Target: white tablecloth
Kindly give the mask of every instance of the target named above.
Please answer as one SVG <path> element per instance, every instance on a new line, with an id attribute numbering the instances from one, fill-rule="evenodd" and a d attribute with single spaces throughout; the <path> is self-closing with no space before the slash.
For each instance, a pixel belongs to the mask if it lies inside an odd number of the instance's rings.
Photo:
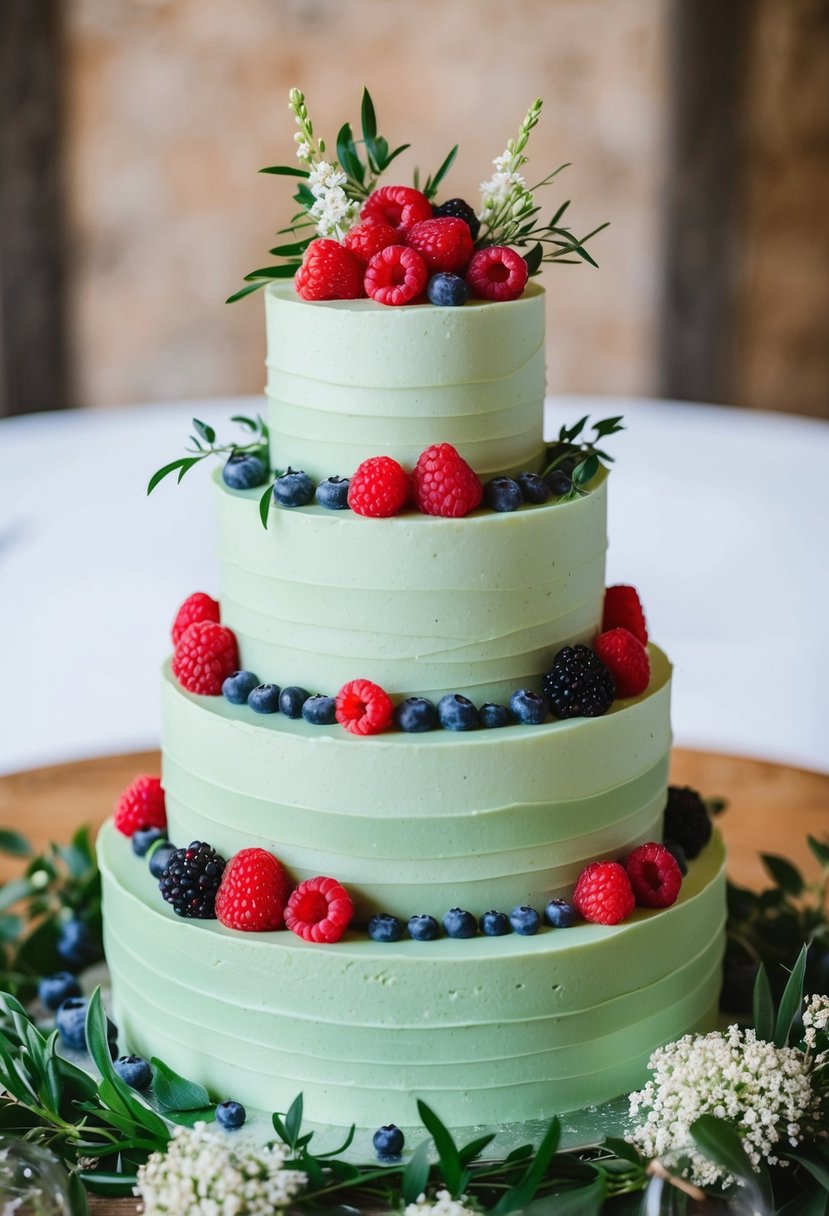
<path id="1" fill-rule="evenodd" d="M 829 648 L 826 643 L 829 572 L 826 537 L 829 520 L 829 423 L 671 402 L 592 398 L 555 398 L 548 403 L 548 432 L 589 412 L 595 418 L 624 413 L 629 430 L 610 441 L 618 461 L 611 479 L 608 582 L 633 582 L 641 591 L 653 638 L 667 650 L 676 667 L 673 719 L 677 743 L 829 769 Z M 158 669 L 169 648 L 169 623 L 178 603 L 195 589 L 217 592 L 210 478 L 197 467 L 178 488 L 171 478 L 148 499 L 144 494 L 149 473 L 180 454 L 194 414 L 224 431 L 230 414 L 261 409 L 261 399 L 244 398 L 145 406 L 106 412 L 58 413 L 0 421 L 0 640 L 3 676 L 0 694 L 0 772 L 156 746 L 159 732 Z"/>

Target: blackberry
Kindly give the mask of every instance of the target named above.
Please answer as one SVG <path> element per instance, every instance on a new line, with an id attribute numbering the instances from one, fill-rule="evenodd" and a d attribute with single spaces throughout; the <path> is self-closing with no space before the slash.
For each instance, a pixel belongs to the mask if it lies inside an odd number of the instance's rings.
<path id="1" fill-rule="evenodd" d="M 477 239 L 480 229 L 480 222 L 473 208 L 464 200 L 460 198 L 453 198 L 437 206 L 433 206 L 433 214 L 435 218 L 454 217 L 462 219 L 468 224 L 473 241 Z"/>
<path id="2" fill-rule="evenodd" d="M 668 799 L 665 810 L 664 823 L 664 837 L 680 845 L 688 859 L 695 859 L 711 838 L 712 827 L 706 806 L 699 793 L 688 787 L 672 787 L 668 788 Z"/>
<path id="3" fill-rule="evenodd" d="M 159 889 L 164 899 L 171 904 L 176 914 L 184 918 L 215 919 L 215 899 L 227 861 L 209 844 L 194 840 L 187 848 L 179 848 L 174 851 L 159 883 Z"/>
<path id="4" fill-rule="evenodd" d="M 615 685 L 612 675 L 604 664 L 592 650 L 583 645 L 564 646 L 556 655 L 551 668 L 543 677 L 542 683 L 543 691 L 555 716 L 560 719 L 576 717 L 599 717 L 608 710 L 615 696 Z"/>

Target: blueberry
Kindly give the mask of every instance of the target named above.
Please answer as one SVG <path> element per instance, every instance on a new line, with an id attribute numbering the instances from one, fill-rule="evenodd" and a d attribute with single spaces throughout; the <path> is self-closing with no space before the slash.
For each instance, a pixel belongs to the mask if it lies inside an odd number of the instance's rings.
<path id="1" fill-rule="evenodd" d="M 131 843 L 134 854 L 139 857 L 144 857 L 152 846 L 157 840 L 166 840 L 166 830 L 156 827 L 136 829 L 131 838 Z"/>
<path id="2" fill-rule="evenodd" d="M 281 689 L 277 684 L 261 684 L 254 688 L 248 696 L 247 703 L 250 708 L 259 714 L 269 714 L 278 712 Z"/>
<path id="3" fill-rule="evenodd" d="M 523 503 L 523 496 L 519 485 L 509 477 L 495 477 L 484 485 L 484 500 L 487 506 L 498 512 L 510 512 L 515 510 Z"/>
<path id="4" fill-rule="evenodd" d="M 513 693 L 510 699 L 509 707 L 511 712 L 517 721 L 524 724 L 535 725 L 543 723 L 548 715 L 546 700 L 539 694 L 529 689 L 520 689 Z"/>
<path id="5" fill-rule="evenodd" d="M 334 698 L 319 694 L 310 696 L 301 706 L 301 715 L 305 721 L 313 725 L 330 725 L 336 722 L 336 702 Z"/>
<path id="6" fill-rule="evenodd" d="M 479 713 L 480 723 L 482 727 L 489 728 L 497 728 L 505 726 L 510 723 L 510 717 L 509 712 L 506 706 L 494 703 L 485 703 L 481 708 Z"/>
<path id="7" fill-rule="evenodd" d="M 452 938 L 469 938 L 475 936 L 477 929 L 477 920 L 471 913 L 456 907 L 449 910 L 443 918 L 443 927 L 447 935 Z"/>
<path id="8" fill-rule="evenodd" d="M 530 503 L 539 504 L 546 502 L 549 498 L 551 491 L 549 486 L 540 475 L 529 472 L 523 472 L 517 476 L 515 480 L 522 492 L 524 500 Z"/>
<path id="9" fill-rule="evenodd" d="M 398 918 L 389 914 L 379 913 L 372 916 L 368 923 L 368 933 L 371 939 L 380 942 L 395 942 L 401 939 L 404 931 L 402 924 Z"/>
<path id="10" fill-rule="evenodd" d="M 437 713 L 434 704 L 428 699 L 421 697 L 409 697 L 396 707 L 393 715 L 395 723 L 401 731 L 412 733 L 421 733 L 433 729 L 437 722 Z"/>
<path id="11" fill-rule="evenodd" d="M 510 924 L 516 933 L 527 936 L 536 934 L 541 924 L 541 918 L 536 910 L 526 905 L 514 907 L 509 915 Z"/>
<path id="12" fill-rule="evenodd" d="M 133 1089 L 140 1090 L 146 1089 L 152 1081 L 152 1068 L 145 1058 L 135 1055 L 128 1055 L 116 1058 L 113 1063 L 114 1069 L 124 1082 Z"/>
<path id="13" fill-rule="evenodd" d="M 268 480 L 268 468 L 262 459 L 253 453 L 245 452 L 233 452 L 228 459 L 223 468 L 222 475 L 225 484 L 234 489 L 243 490 L 263 485 Z"/>
<path id="14" fill-rule="evenodd" d="M 160 879 L 167 868 L 172 857 L 175 851 L 175 846 L 168 841 L 164 841 L 155 848 L 150 851 L 149 858 L 149 869 L 152 876 L 157 879 Z"/>
<path id="15" fill-rule="evenodd" d="M 225 679 L 222 684 L 222 693 L 229 702 L 236 705 L 243 705 L 247 703 L 249 695 L 260 683 L 258 677 L 250 671 L 242 670 L 234 672 Z"/>
<path id="16" fill-rule="evenodd" d="M 686 851 L 681 844 L 669 839 L 664 839 L 664 846 L 677 862 L 681 873 L 684 877 L 688 872 L 687 856 Z"/>
<path id="17" fill-rule="evenodd" d="M 70 969 L 79 970 L 98 960 L 102 954 L 100 946 L 85 923 L 77 918 L 73 918 L 60 925 L 56 945 L 57 955 Z"/>
<path id="18" fill-rule="evenodd" d="M 313 480 L 303 471 L 296 471 L 289 468 L 286 473 L 276 479 L 273 488 L 273 498 L 281 506 L 291 508 L 307 505 L 313 499 L 315 488 Z"/>
<path id="19" fill-rule="evenodd" d="M 42 1004 L 47 1008 L 54 1011 L 67 999 L 81 996 L 81 988 L 73 974 L 63 971 L 42 978 L 38 986 L 38 997 Z"/>
<path id="20" fill-rule="evenodd" d="M 236 1129 L 242 1126 L 246 1120 L 246 1109 L 241 1103 L 234 1101 L 226 1101 L 216 1105 L 216 1121 L 223 1127 L 227 1129 Z"/>
<path id="21" fill-rule="evenodd" d="M 301 718 L 303 706 L 310 696 L 308 691 L 298 686 L 288 686 L 283 688 L 279 697 L 279 710 L 289 718 L 296 719 Z"/>
<path id="22" fill-rule="evenodd" d="M 316 488 L 315 497 L 320 506 L 330 510 L 340 510 L 347 509 L 348 505 L 347 497 L 350 482 L 348 478 L 342 478 L 338 476 L 333 476 L 319 483 Z"/>
<path id="23" fill-rule="evenodd" d="M 377 1155 L 382 1158 L 399 1157 L 402 1152 L 405 1142 L 404 1134 L 394 1123 L 380 1127 L 374 1134 L 372 1142 Z"/>
<path id="24" fill-rule="evenodd" d="M 85 1035 L 85 1023 L 88 1001 L 82 997 L 69 997 L 62 1002 L 56 1013 L 56 1025 L 63 1043 L 70 1048 L 80 1050 L 84 1049 L 86 1044 Z"/>
<path id="25" fill-rule="evenodd" d="M 570 493 L 573 487 L 572 478 L 567 472 L 562 469 L 553 469 L 544 479 L 549 487 L 553 495 L 557 497 L 561 497 Z"/>
<path id="26" fill-rule="evenodd" d="M 425 914 L 419 914 L 411 917 L 408 922 L 407 930 L 411 938 L 418 941 L 431 941 L 439 937 L 439 927 L 437 921 L 432 916 Z"/>
<path id="27" fill-rule="evenodd" d="M 576 913 L 573 907 L 563 899 L 553 898 L 546 905 L 544 911 L 544 918 L 548 925 L 554 928 L 565 928 L 570 927 L 576 922 Z"/>
<path id="28" fill-rule="evenodd" d="M 513 931 L 509 918 L 505 913 L 494 910 L 490 910 L 482 915 L 480 919 L 480 928 L 482 933 L 489 936 L 500 936 L 508 934 Z"/>
<path id="29" fill-rule="evenodd" d="M 446 694 L 439 702 L 437 707 L 438 717 L 441 725 L 445 730 L 462 731 L 474 729 L 478 724 L 479 720 L 477 710 L 472 702 L 461 694 Z"/>
<path id="30" fill-rule="evenodd" d="M 427 295 L 429 300 L 434 306 L 451 307 L 463 305 L 469 297 L 469 289 L 464 279 L 454 274 L 441 272 L 434 275 L 430 278 L 427 288 Z"/>

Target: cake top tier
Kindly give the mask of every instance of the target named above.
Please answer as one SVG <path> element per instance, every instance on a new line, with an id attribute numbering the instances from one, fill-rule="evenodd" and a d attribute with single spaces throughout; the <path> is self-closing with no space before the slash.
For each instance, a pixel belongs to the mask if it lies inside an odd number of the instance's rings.
<path id="1" fill-rule="evenodd" d="M 272 465 L 300 467 L 316 478 L 351 474 L 363 459 L 384 453 L 410 468 L 424 449 L 435 442 L 452 442 L 481 476 L 538 468 L 542 453 L 542 409 L 545 381 L 544 344 L 544 290 L 530 283 L 520 299 L 506 303 L 469 303 L 462 308 L 422 307 L 387 308 L 368 300 L 309 303 L 298 298 L 291 285 L 270 285 L 266 290 L 269 419 Z"/>

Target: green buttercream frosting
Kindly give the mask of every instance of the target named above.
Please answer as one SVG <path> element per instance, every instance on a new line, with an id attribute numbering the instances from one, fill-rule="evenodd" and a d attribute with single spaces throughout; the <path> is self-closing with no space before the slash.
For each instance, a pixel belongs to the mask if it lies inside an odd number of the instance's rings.
<path id="1" fill-rule="evenodd" d="M 457 308 L 418 306 L 391 308 L 367 300 L 308 303 L 297 298 L 292 285 L 271 284 L 265 289 L 268 350 L 267 390 L 272 462 L 279 467 L 303 468 L 316 479 L 351 473 L 364 458 L 388 454 L 410 469 L 422 451 L 432 443 L 451 442 L 482 477 L 537 468 L 543 452 L 542 425 L 545 373 L 543 288 L 531 282 L 520 299 L 505 303 L 471 302 Z"/>

